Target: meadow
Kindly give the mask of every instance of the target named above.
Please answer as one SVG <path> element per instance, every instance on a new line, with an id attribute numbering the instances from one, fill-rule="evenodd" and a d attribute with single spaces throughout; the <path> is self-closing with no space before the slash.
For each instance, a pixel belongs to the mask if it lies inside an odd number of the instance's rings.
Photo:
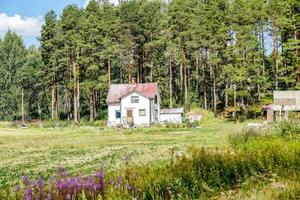
<path id="1" fill-rule="evenodd" d="M 168 127 L 158 127 L 131 129 L 126 130 L 99 128 L 88 126 L 41 128 L 15 129 L 2 124 L 0 131 L 0 199 L 72 199 L 162 199 L 166 200 L 177 199 L 300 199 L 300 127 L 298 122 L 294 123 L 286 122 L 253 129 L 245 128 L 245 124 L 236 124 L 219 120 L 211 120 L 202 124 L 198 128 Z"/>
<path id="2" fill-rule="evenodd" d="M 6 188 L 16 184 L 25 174 L 33 178 L 37 178 L 42 175 L 46 179 L 56 171 L 59 165 L 67 169 L 69 173 L 74 174 L 81 173 L 88 174 L 97 171 L 101 162 L 108 171 L 124 168 L 124 156 L 128 156 L 131 164 L 140 164 L 155 163 L 171 159 L 173 151 L 185 151 L 188 146 L 194 144 L 211 147 L 228 145 L 227 138 L 229 133 L 233 132 L 237 128 L 230 123 L 218 124 L 212 124 L 214 123 L 197 128 L 166 128 L 160 127 L 130 130 L 102 129 L 98 127 L 34 128 L 23 129 L 19 128 L 11 128 L 3 125 L 0 129 L 0 188 Z"/>

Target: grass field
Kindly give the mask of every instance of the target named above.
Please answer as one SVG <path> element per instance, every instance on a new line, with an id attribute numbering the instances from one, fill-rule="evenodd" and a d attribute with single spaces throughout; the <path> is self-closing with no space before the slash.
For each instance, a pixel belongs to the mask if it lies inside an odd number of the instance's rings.
<path id="1" fill-rule="evenodd" d="M 25 174 L 32 178 L 37 178 L 42 175 L 46 179 L 56 171 L 59 165 L 67 169 L 70 173 L 75 174 L 82 173 L 87 174 L 95 172 L 99 168 L 99 164 L 103 162 L 107 171 L 122 169 L 124 166 L 124 155 L 128 155 L 131 164 L 135 164 L 158 163 L 172 158 L 172 151 L 185 151 L 187 147 L 193 144 L 209 147 L 219 147 L 228 145 L 228 134 L 241 128 L 241 125 L 235 125 L 231 123 L 214 123 L 210 123 L 199 128 L 150 128 L 127 130 L 106 129 L 102 130 L 92 127 L 62 128 L 52 128 L 48 129 L 40 128 L 16 129 L 4 127 L 0 129 L 0 188 L 5 188 L 10 187 L 22 180 L 22 176 Z"/>

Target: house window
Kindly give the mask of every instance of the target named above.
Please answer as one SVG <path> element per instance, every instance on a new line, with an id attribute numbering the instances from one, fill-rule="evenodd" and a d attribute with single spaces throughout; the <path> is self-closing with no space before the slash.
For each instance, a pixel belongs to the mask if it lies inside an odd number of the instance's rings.
<path id="1" fill-rule="evenodd" d="M 121 111 L 120 110 L 116 110 L 116 119 L 122 118 L 121 117 Z"/>
<path id="2" fill-rule="evenodd" d="M 146 109 L 140 109 L 139 112 L 139 116 L 146 116 Z"/>
<path id="3" fill-rule="evenodd" d="M 157 94 L 156 96 L 155 94 L 154 103 L 157 104 L 158 100 Z"/>
<path id="4" fill-rule="evenodd" d="M 131 103 L 139 103 L 139 96 L 131 96 Z"/>

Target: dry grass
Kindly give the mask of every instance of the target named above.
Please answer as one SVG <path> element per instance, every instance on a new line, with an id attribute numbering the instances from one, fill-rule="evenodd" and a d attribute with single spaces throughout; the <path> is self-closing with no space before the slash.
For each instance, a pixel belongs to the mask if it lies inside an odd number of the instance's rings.
<path id="1" fill-rule="evenodd" d="M 0 128 L 0 188 L 10 187 L 20 180 L 24 173 L 35 179 L 40 176 L 47 178 L 55 172 L 58 166 L 64 166 L 70 173 L 74 174 L 83 173 L 88 174 L 97 170 L 102 161 L 108 171 L 120 169 L 124 166 L 123 158 L 125 154 L 129 154 L 130 162 L 135 164 L 158 163 L 170 159 L 172 150 L 184 151 L 189 145 L 194 144 L 206 146 L 228 146 L 227 138 L 228 134 L 236 130 L 240 127 L 227 123 L 218 123 L 216 124 L 210 124 L 199 129 L 169 128 L 153 128 L 129 130 L 125 131 L 110 129 L 101 130 L 91 127 L 76 128 L 32 129 L 22 129 Z"/>

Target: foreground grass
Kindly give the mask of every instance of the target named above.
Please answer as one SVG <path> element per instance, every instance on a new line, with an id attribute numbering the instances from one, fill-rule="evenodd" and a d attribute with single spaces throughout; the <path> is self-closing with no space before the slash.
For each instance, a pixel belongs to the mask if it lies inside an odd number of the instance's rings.
<path id="1" fill-rule="evenodd" d="M 208 125 L 204 126 L 199 129 L 177 128 L 155 128 L 128 130 L 124 131 L 111 129 L 103 130 L 91 127 L 71 128 L 59 128 L 45 129 L 41 128 L 23 129 L 0 128 L 0 189 L 10 188 L 20 181 L 21 177 L 25 174 L 32 178 L 38 178 L 40 175 L 47 179 L 56 172 L 58 166 L 63 166 L 72 174 L 82 173 L 87 174 L 95 172 L 99 167 L 99 163 L 104 163 L 106 170 L 110 171 L 124 168 L 124 155 L 128 155 L 131 164 L 137 164 L 158 163 L 167 159 L 171 159 L 173 151 L 185 151 L 187 147 L 193 144 L 208 147 L 220 147 L 228 145 L 227 138 L 228 134 L 233 132 L 240 128 L 229 123 L 211 123 Z"/>

